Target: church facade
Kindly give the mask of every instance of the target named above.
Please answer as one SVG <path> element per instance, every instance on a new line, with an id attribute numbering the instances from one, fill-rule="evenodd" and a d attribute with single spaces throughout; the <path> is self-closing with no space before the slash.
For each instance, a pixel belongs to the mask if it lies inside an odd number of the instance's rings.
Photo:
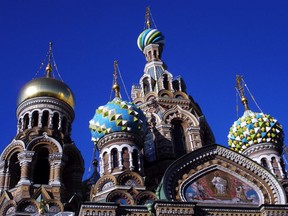
<path id="1" fill-rule="evenodd" d="M 112 89 L 115 93 L 115 98 L 97 109 L 89 124 L 93 142 L 99 153 L 99 159 L 94 161 L 95 170 L 91 178 L 83 182 L 84 162 L 81 153 L 70 137 L 70 133 L 74 117 L 74 96 L 70 88 L 63 82 L 52 77 L 52 43 L 50 47 L 48 63 L 46 70 L 46 77 L 37 78 L 27 83 L 20 91 L 17 108 L 17 133 L 12 142 L 5 148 L 0 157 L 0 215 L 81 215 L 86 216 L 95 215 L 100 216 L 133 215 L 137 216 L 162 215 L 269 216 L 288 216 L 288 181 L 282 157 L 284 142 L 284 133 L 279 121 L 267 114 L 250 111 L 244 90 L 242 77 L 237 77 L 237 88 L 245 110 L 243 116 L 234 122 L 228 134 L 228 148 L 216 144 L 213 133 L 200 107 L 186 91 L 186 85 L 182 77 L 175 77 L 167 70 L 167 66 L 161 58 L 165 42 L 164 35 L 157 29 L 151 27 L 150 12 L 147 8 L 146 15 L 146 28 L 139 36 L 137 42 L 139 48 L 145 57 L 146 63 L 143 74 L 139 80 L 139 85 L 132 86 L 131 95 L 133 102 L 124 101 L 121 97 L 117 74 L 117 62 L 114 63 L 114 80 Z"/>

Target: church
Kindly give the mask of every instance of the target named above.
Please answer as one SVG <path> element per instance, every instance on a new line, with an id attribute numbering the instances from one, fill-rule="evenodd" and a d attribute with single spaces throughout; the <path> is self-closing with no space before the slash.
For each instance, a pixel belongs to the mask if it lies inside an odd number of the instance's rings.
<path id="1" fill-rule="evenodd" d="M 83 181 L 84 161 L 81 153 L 71 137 L 71 131 L 73 126 L 75 98 L 69 86 L 62 81 L 54 78 L 52 42 L 49 48 L 45 77 L 36 78 L 26 83 L 19 93 L 16 110 L 17 118 L 17 132 L 11 143 L 7 144 L 0 157 L 0 215 L 47 215 L 116 216 L 120 215 L 147 216 L 151 215 L 240 216 L 288 216 L 288 180 L 282 155 L 284 150 L 284 131 L 277 119 L 268 114 L 255 112 L 249 108 L 248 100 L 245 94 L 245 84 L 242 76 L 236 77 L 236 89 L 243 105 L 244 112 L 240 118 L 235 120 L 228 132 L 228 146 L 215 144 L 214 135 L 199 105 L 187 91 L 185 82 L 180 76 L 176 77 L 167 70 L 167 66 L 162 59 L 165 42 L 165 38 L 161 31 L 152 27 L 149 7 L 145 15 L 146 29 L 138 36 L 137 46 L 144 55 L 146 63 L 138 85 L 133 85 L 131 91 L 132 102 L 123 100 L 118 79 L 118 62 L 114 61 L 114 76 L 113 83 L 114 99 L 98 107 L 88 120 L 94 147 L 99 153 L 99 157 L 93 161 L 94 172 L 89 179 Z"/>

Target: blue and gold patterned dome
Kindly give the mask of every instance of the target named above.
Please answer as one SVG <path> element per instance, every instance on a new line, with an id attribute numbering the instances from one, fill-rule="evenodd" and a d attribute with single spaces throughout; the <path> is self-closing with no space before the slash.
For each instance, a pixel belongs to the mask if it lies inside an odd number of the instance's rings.
<path id="1" fill-rule="evenodd" d="M 143 51 L 146 46 L 150 44 L 159 44 L 163 45 L 165 44 L 165 40 L 164 36 L 159 30 L 151 28 L 147 28 L 149 29 L 145 29 L 139 36 L 137 40 L 137 44 L 139 49 L 142 51 Z"/>
<path id="2" fill-rule="evenodd" d="M 146 118 L 143 112 L 134 104 L 129 102 L 123 101 L 120 97 L 115 97 L 114 99 L 103 106 L 101 106 L 97 109 L 93 119 L 90 120 L 90 128 L 92 136 L 92 142 L 97 143 L 99 139 L 106 135 L 110 133 L 117 132 L 121 132 L 125 131 L 140 135 L 140 136 L 144 136 L 146 131 Z"/>
<path id="3" fill-rule="evenodd" d="M 262 113 L 255 113 L 247 109 L 242 117 L 241 117 L 236 121 L 234 123 L 230 129 L 228 136 L 228 144 L 231 149 L 237 152 L 242 153 L 246 149 L 251 146 L 260 143 L 273 143 L 276 145 L 283 145 L 284 135 L 282 127 L 277 120 L 269 115 Z"/>

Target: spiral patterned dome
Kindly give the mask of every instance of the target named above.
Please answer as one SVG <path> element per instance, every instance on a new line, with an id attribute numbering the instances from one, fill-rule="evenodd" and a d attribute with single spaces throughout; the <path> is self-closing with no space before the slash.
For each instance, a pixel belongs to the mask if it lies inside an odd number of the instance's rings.
<path id="1" fill-rule="evenodd" d="M 137 40 L 137 44 L 139 49 L 142 51 L 143 51 L 146 46 L 150 44 L 160 44 L 164 45 L 165 44 L 165 40 L 164 36 L 159 30 L 150 28 L 145 30 L 144 30 L 139 36 Z"/>
<path id="2" fill-rule="evenodd" d="M 268 142 L 269 143 L 273 143 L 277 145 L 283 145 L 284 135 L 282 127 L 278 122 L 278 121 L 269 115 L 261 113 L 255 113 L 249 110 L 249 112 L 246 111 L 245 114 L 236 121 L 234 123 L 230 129 L 228 136 L 228 144 L 231 149 L 237 152 L 241 153 L 247 148 L 255 144 Z"/>
<path id="3" fill-rule="evenodd" d="M 109 102 L 105 105 L 98 108 L 94 116 L 90 121 L 90 129 L 92 136 L 92 142 L 97 143 L 104 135 L 115 132 L 121 132 L 125 131 L 137 134 L 144 137 L 146 130 L 146 118 L 143 112 L 138 108 L 137 108 L 135 104 L 129 102 L 123 101 L 119 98 L 116 97 L 115 99 Z"/>

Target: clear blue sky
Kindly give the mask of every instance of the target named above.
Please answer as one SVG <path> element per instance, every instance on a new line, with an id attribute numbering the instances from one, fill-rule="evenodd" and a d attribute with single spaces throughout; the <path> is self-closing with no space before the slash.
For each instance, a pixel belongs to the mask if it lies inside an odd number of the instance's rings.
<path id="1" fill-rule="evenodd" d="M 153 17 L 157 27 L 166 36 L 166 43 L 163 55 L 163 59 L 168 66 L 168 70 L 175 76 L 180 75 L 185 79 L 189 93 L 201 107 L 214 133 L 217 143 L 227 146 L 227 135 L 230 127 L 236 118 L 235 75 L 241 73 L 263 111 L 274 116 L 288 131 L 288 104 L 287 100 L 288 62 L 288 1 L 249 0 L 178 0 L 155 1 L 133 0 L 87 0 L 83 1 L 67 0 L 0 0 L 0 63 L 1 79 L 0 94 L 1 98 L 0 115 L 0 150 L 2 151 L 16 134 L 16 98 L 21 87 L 33 78 L 46 54 L 50 40 L 54 43 L 54 56 L 60 73 L 63 79 L 72 89 L 76 98 L 76 116 L 73 126 L 72 137 L 85 158 L 86 175 L 91 161 L 93 148 L 88 123 L 93 116 L 96 108 L 109 100 L 110 96 L 114 59 L 118 60 L 120 69 L 127 88 L 130 94 L 132 84 L 137 84 L 143 72 L 145 61 L 143 54 L 137 49 L 136 40 L 144 26 L 145 7 L 150 5 Z M 254 111 L 258 111 L 250 99 L 250 108 Z M 244 112 L 240 104 L 239 116 Z"/>

